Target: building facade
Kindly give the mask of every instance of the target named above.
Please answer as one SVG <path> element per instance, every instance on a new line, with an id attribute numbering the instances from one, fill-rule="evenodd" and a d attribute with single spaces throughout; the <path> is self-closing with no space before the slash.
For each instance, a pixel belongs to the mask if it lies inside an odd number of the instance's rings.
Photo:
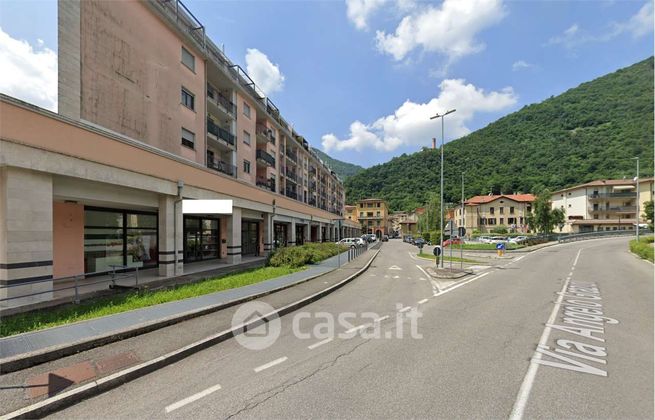
<path id="1" fill-rule="evenodd" d="M 389 220 L 389 211 L 386 201 L 379 199 L 372 198 L 358 201 L 356 208 L 357 219 L 364 233 L 374 234 L 379 237 L 383 235 L 388 235 L 391 231 L 391 226 Z"/>
<path id="2" fill-rule="evenodd" d="M 502 195 L 475 196 L 465 201 L 463 215 L 461 206 L 454 209 L 454 219 L 457 227 L 464 226 L 470 235 L 475 229 L 481 233 L 491 232 L 496 227 L 504 226 L 509 232 L 528 233 L 527 218 L 532 211 L 532 205 L 536 198 L 533 194 L 506 194 Z"/>
<path id="3" fill-rule="evenodd" d="M 52 289 L 52 278 L 107 272 L 111 266 L 152 268 L 161 276 L 183 275 L 185 265 L 210 260 L 238 263 L 243 256 L 264 256 L 275 245 L 295 245 L 308 241 L 333 241 L 359 233 L 360 224 L 343 219 L 344 191 L 342 182 L 317 156 L 307 141 L 292 128 L 240 67 L 234 64 L 205 35 L 205 28 L 181 3 L 157 0 L 109 2 L 108 1 L 60 1 L 58 5 L 59 67 L 59 114 L 1 95 L 0 103 L 0 285 L 21 286 L 1 289 L 2 297 Z M 183 209 L 186 200 L 224 200 L 230 207 L 218 212 L 186 213 Z M 53 295 L 45 293 L 25 300 L 49 300 Z M 15 299 L 11 305 L 26 303 Z"/>
<path id="4" fill-rule="evenodd" d="M 565 213 L 566 222 L 561 232 L 572 233 L 618 230 L 634 230 L 637 223 L 647 223 L 644 217 L 643 212 L 645 202 L 653 200 L 654 192 L 654 183 L 652 177 L 639 180 L 639 194 L 637 194 L 637 183 L 632 180 L 598 180 L 557 191 L 552 194 L 551 201 L 552 209 L 561 208 Z M 637 212 L 637 202 L 639 202 L 639 216 Z"/>

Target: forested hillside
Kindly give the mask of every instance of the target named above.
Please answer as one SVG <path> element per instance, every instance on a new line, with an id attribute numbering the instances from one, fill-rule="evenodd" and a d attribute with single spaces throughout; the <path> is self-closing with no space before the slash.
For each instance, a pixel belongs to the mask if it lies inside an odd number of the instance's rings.
<path id="1" fill-rule="evenodd" d="M 465 173 L 465 190 L 467 196 L 492 193 L 535 192 L 545 187 L 553 190 L 599 178 L 635 177 L 635 156 L 641 156 L 641 176 L 653 175 L 653 57 L 574 88 L 540 103 L 530 105 L 462 138 L 445 144 L 445 201 L 458 202 L 461 195 L 461 173 Z M 368 197 L 380 197 L 388 200 L 393 210 L 410 210 L 425 202 L 429 194 L 438 192 L 439 151 L 429 149 L 409 155 L 404 154 L 386 163 L 366 169 L 346 181 L 347 201 L 351 203 L 358 199 Z"/>
<path id="2" fill-rule="evenodd" d="M 360 166 L 332 158 L 323 152 L 317 149 L 314 149 L 317 153 L 320 158 L 333 170 L 334 170 L 341 179 L 344 180 L 364 170 L 364 168 Z"/>

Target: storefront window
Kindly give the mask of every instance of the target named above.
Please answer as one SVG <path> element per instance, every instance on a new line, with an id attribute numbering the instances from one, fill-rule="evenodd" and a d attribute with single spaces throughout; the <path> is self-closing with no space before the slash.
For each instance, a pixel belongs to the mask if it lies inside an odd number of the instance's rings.
<path id="1" fill-rule="evenodd" d="M 219 219 L 208 219 L 189 216 L 184 217 L 184 256 L 185 262 L 190 262 L 211 259 L 219 258 Z"/>

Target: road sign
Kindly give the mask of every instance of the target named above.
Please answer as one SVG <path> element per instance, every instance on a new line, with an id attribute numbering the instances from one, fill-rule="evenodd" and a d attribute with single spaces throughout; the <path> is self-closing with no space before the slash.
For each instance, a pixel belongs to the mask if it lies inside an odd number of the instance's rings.
<path id="1" fill-rule="evenodd" d="M 499 250 L 505 250 L 506 246 L 505 247 L 505 243 L 497 243 L 496 245 L 496 249 Z"/>
<path id="2" fill-rule="evenodd" d="M 460 237 L 464 237 L 466 235 L 466 231 L 465 227 L 459 227 L 458 230 L 458 236 Z"/>
<path id="3" fill-rule="evenodd" d="M 435 246 L 435 248 L 433 250 L 433 254 L 436 256 L 440 256 L 442 252 L 442 250 L 440 246 Z"/>
<path id="4" fill-rule="evenodd" d="M 444 229 L 444 232 L 450 232 L 452 235 L 453 229 L 453 223 L 452 221 L 448 221 Z"/>

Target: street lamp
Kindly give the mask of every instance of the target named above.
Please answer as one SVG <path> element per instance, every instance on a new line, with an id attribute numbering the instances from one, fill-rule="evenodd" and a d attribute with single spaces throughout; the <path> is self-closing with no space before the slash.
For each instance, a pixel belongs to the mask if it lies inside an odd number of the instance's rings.
<path id="1" fill-rule="evenodd" d="M 637 169 L 636 176 L 634 180 L 636 184 L 636 191 L 637 195 L 636 204 L 636 236 L 637 242 L 639 242 L 640 234 L 639 235 L 640 225 L 640 202 L 639 179 L 639 156 L 632 158 L 636 159 Z"/>
<path id="2" fill-rule="evenodd" d="M 444 160 L 444 117 L 447 115 L 456 111 L 457 110 L 453 109 L 441 114 L 438 113 L 434 116 L 430 117 L 431 120 L 437 118 L 441 118 L 442 124 L 442 132 L 441 155 L 440 184 L 440 241 L 439 246 L 443 247 L 443 231 L 444 209 L 443 195 L 444 179 L 443 168 Z M 444 266 L 443 257 L 441 260 L 441 268 L 445 267 Z"/>

